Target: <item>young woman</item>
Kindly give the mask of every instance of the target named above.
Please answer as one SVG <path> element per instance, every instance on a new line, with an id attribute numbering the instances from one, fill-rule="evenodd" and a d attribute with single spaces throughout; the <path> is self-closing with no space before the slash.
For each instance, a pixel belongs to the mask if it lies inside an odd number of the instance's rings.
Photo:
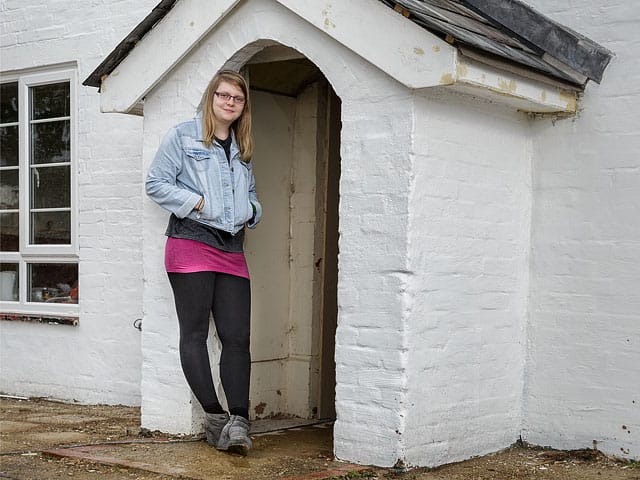
<path id="1" fill-rule="evenodd" d="M 207 87 L 202 108 L 194 119 L 175 126 L 166 134 L 151 166 L 146 181 L 146 191 L 150 198 L 171 213 L 166 233 L 165 265 L 174 295 L 180 330 L 180 355 L 183 372 L 191 389 L 205 411 L 205 430 L 208 443 L 216 448 L 246 455 L 251 446 L 249 435 L 250 321 L 250 281 L 243 248 L 245 226 L 253 229 L 261 219 L 262 209 L 257 197 L 251 159 L 253 149 L 249 92 L 244 77 L 233 71 L 221 71 L 214 76 Z M 216 395 L 206 346 L 211 312 L 221 344 L 220 375 L 229 411 L 225 412 Z"/>

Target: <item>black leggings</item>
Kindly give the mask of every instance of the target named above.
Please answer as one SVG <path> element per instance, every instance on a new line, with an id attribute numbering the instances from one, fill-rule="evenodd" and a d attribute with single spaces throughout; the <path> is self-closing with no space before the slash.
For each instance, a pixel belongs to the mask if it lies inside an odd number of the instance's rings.
<path id="1" fill-rule="evenodd" d="M 209 313 L 213 314 L 216 330 L 222 346 L 220 365 L 220 376 L 231 414 L 238 415 L 248 418 L 250 370 L 251 366 L 250 351 L 250 312 L 251 306 L 250 283 L 248 279 L 232 275 L 214 272 L 197 272 L 193 273 L 167 273 L 173 290 L 180 330 L 180 341 L 179 346 L 182 368 L 189 386 L 206 413 L 222 413 L 223 411 L 215 392 L 206 344 L 209 328 Z"/>

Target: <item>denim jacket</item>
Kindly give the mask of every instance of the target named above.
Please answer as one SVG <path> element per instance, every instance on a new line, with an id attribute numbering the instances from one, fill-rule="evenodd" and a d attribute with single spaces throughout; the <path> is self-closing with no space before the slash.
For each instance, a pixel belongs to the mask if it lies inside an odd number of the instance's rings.
<path id="1" fill-rule="evenodd" d="M 145 185 L 147 195 L 162 207 L 180 218 L 187 217 L 215 228 L 235 234 L 241 230 L 245 224 L 250 228 L 254 228 L 262 217 L 262 208 L 257 198 L 252 164 L 243 162 L 233 132 L 230 159 L 228 163 L 223 147 L 214 141 L 208 149 L 203 143 L 202 116 L 200 112 L 194 119 L 177 125 L 170 129 L 163 139 L 148 172 Z M 204 208 L 198 213 L 194 209 L 202 196 L 205 201 Z"/>

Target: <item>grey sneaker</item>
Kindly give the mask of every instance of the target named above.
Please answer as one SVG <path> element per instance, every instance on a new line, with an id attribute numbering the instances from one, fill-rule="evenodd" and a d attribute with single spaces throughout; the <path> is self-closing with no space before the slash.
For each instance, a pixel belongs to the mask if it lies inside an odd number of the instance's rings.
<path id="1" fill-rule="evenodd" d="M 207 443 L 211 446 L 217 447 L 218 443 L 220 439 L 222 430 L 229 420 L 229 416 L 227 413 L 217 414 L 205 413 L 205 424 L 204 424 Z"/>
<path id="2" fill-rule="evenodd" d="M 228 422 L 224 427 L 220 435 L 220 438 L 217 447 L 220 450 L 226 450 L 232 453 L 236 453 L 241 455 L 246 456 L 252 445 L 252 441 L 249 437 L 250 422 L 242 416 L 235 415 L 231 415 Z"/>

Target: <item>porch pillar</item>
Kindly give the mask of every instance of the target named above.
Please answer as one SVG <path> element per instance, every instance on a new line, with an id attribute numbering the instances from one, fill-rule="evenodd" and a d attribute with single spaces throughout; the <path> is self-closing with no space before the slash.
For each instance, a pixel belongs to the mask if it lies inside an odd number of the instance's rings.
<path id="1" fill-rule="evenodd" d="M 337 457 L 358 463 L 393 466 L 401 456 L 401 433 L 404 428 L 404 396 L 406 392 L 405 363 L 406 348 L 405 329 L 405 288 L 407 272 L 408 198 L 411 179 L 411 100 L 406 89 L 389 90 L 386 98 L 363 97 L 355 103 L 343 98 L 342 147 L 342 165 L 340 187 L 340 222 L 338 300 L 338 325 L 336 339 L 336 404 L 337 418 L 334 429 L 334 448 Z"/>

